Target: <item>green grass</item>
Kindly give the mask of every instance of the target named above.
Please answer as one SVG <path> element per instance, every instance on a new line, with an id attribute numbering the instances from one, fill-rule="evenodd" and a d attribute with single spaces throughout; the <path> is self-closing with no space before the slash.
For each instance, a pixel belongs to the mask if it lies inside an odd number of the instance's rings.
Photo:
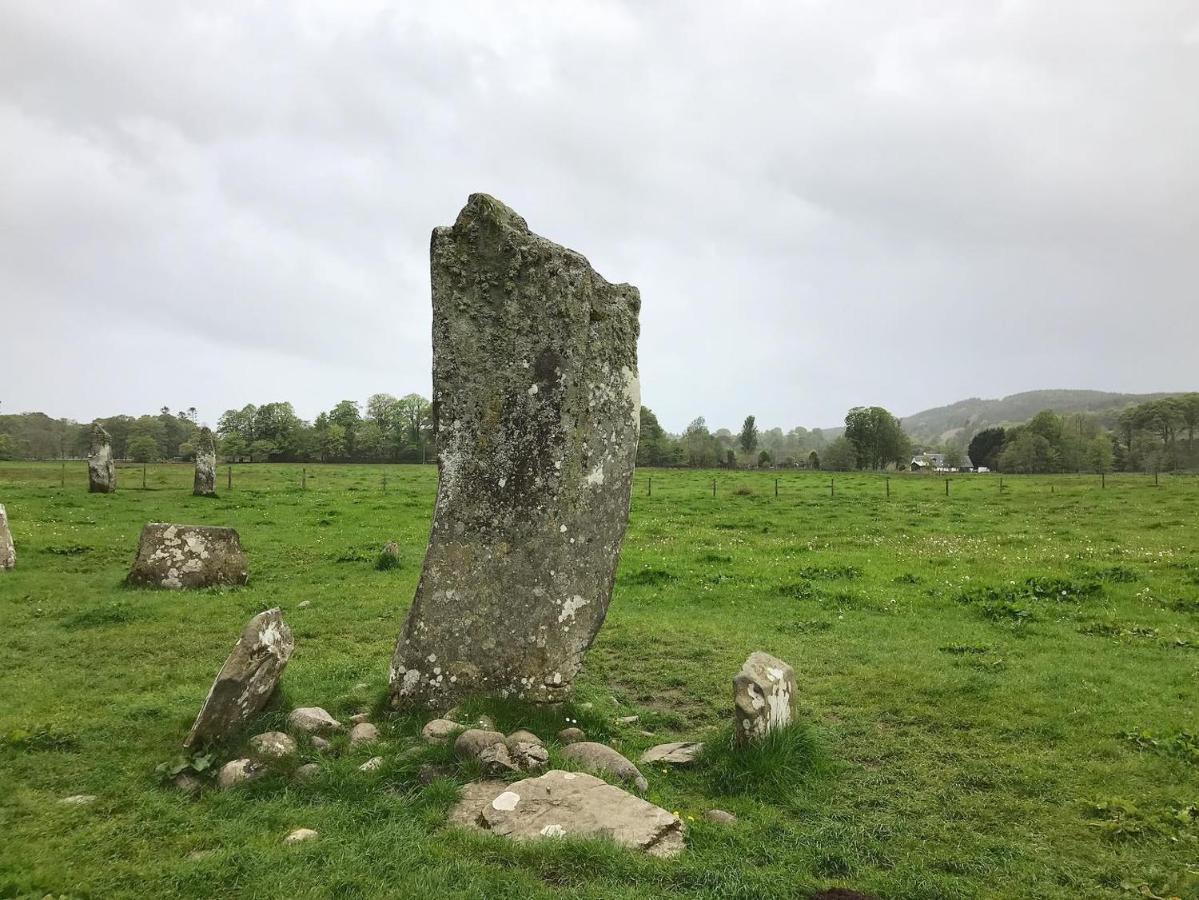
<path id="1" fill-rule="evenodd" d="M 520 845 L 444 827 L 456 782 L 418 783 L 420 765 L 449 763 L 447 750 L 419 745 L 420 717 L 380 718 L 384 744 L 326 759 L 321 776 L 305 785 L 274 775 L 241 790 L 189 799 L 165 786 L 155 767 L 172 760 L 217 669 L 250 614 L 280 605 L 298 640 L 278 698 L 251 731 L 280 726 L 292 705 L 322 705 L 339 717 L 383 706 L 390 653 L 418 578 L 437 478 L 432 467 L 307 466 L 307 490 L 300 491 L 300 466 L 236 466 L 231 492 L 221 469 L 217 500 L 191 497 L 191 467 L 164 465 L 124 472 L 116 495 L 88 495 L 84 465 L 71 463 L 63 488 L 58 465 L 0 463 L 0 501 L 8 506 L 19 562 L 0 585 L 0 896 L 369 897 L 381 896 L 794 897 L 837 885 L 889 897 L 1086 897 L 1199 896 L 1199 715 L 1199 478 L 1121 476 L 1024 478 L 956 476 L 946 497 L 943 479 L 893 476 L 888 501 L 881 476 L 837 474 L 790 473 L 756 473 L 654 471 L 638 474 L 629 530 L 609 617 L 586 661 L 573 707 L 545 711 L 480 701 L 469 709 L 550 737 L 570 719 L 634 759 L 654 742 L 698 738 L 714 747 L 705 763 L 691 770 L 649 769 L 649 799 L 688 821 L 688 850 L 675 861 L 655 861 L 593 841 Z M 123 588 L 142 524 L 156 520 L 236 526 L 251 560 L 251 583 L 242 589 L 173 593 Z M 801 727 L 781 744 L 739 761 L 720 751 L 731 715 L 731 677 L 755 648 L 786 658 L 797 670 Z M 280 839 L 298 826 L 318 829 L 319 842 L 287 848 Z M 380 548 L 397 540 L 402 565 L 376 569 Z M 738 815 L 735 827 L 708 823 L 701 814 L 716 806 Z M 99 797 L 92 806 L 62 807 L 56 799 L 81 792 Z M 356 767 L 376 752 L 388 759 L 381 771 L 365 776 Z"/>

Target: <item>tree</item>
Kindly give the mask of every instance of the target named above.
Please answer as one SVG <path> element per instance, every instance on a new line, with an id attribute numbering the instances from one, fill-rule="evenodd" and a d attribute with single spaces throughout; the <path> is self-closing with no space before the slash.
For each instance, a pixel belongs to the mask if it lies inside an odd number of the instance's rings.
<path id="1" fill-rule="evenodd" d="M 952 469 L 960 468 L 963 464 L 965 455 L 960 447 L 956 445 L 951 445 L 945 450 L 944 457 L 944 462 L 946 467 Z"/>
<path id="2" fill-rule="evenodd" d="M 750 415 L 745 418 L 738 440 L 741 448 L 745 453 L 751 453 L 758 447 L 758 430 L 756 424 L 755 416 Z"/>
<path id="3" fill-rule="evenodd" d="M 1087 449 L 1087 459 L 1090 466 L 1096 473 L 1105 473 L 1111 470 L 1113 459 L 1113 449 L 1111 437 L 1105 434 L 1095 436 L 1090 442 Z"/>
<path id="4" fill-rule="evenodd" d="M 144 463 L 158 461 L 161 457 L 159 444 L 150 434 L 142 433 L 135 436 L 129 440 L 126 450 L 127 455 L 135 461 Z"/>
<path id="5" fill-rule="evenodd" d="M 678 455 L 675 451 L 675 441 L 664 431 L 653 412 L 645 405 L 640 408 L 640 423 L 636 462 L 636 466 L 656 466 L 667 465 Z"/>
<path id="6" fill-rule="evenodd" d="M 974 435 L 969 444 L 967 453 L 974 465 L 981 468 L 998 469 L 998 456 L 1002 450 L 1006 434 L 1005 429 L 1001 427 L 992 427 L 983 430 Z"/>
<path id="7" fill-rule="evenodd" d="M 769 467 L 772 462 L 772 458 L 770 452 L 764 448 L 759 454 L 758 459 L 758 464 L 759 468 Z"/>
<path id="8" fill-rule="evenodd" d="M 848 438 L 843 435 L 837 438 L 826 447 L 819 461 L 821 469 L 836 471 L 849 471 L 857 466 L 857 452 L 854 446 Z"/>
<path id="9" fill-rule="evenodd" d="M 890 412 L 881 407 L 855 407 L 846 415 L 844 436 L 851 445 L 855 453 L 857 468 L 880 469 L 890 464 L 901 465 L 910 455 L 911 445 L 899 422 Z M 828 468 L 826 451 L 825 460 Z"/>
<path id="10" fill-rule="evenodd" d="M 1021 428 L 1016 431 L 1015 437 L 1009 440 L 1000 456 L 999 462 L 1001 471 L 1015 473 L 1042 473 L 1055 471 L 1056 461 L 1052 445 L 1044 435 L 1025 428 Z"/>
<path id="11" fill-rule="evenodd" d="M 705 419 L 701 416 L 692 421 L 688 426 L 680 441 L 684 460 L 686 465 L 694 467 L 711 467 L 716 466 L 721 457 L 721 449 L 719 444 L 707 428 Z"/>

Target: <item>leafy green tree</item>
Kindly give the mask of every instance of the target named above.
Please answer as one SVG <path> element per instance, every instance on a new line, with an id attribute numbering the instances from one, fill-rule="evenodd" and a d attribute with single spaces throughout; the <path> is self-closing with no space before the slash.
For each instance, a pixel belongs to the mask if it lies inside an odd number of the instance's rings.
<path id="1" fill-rule="evenodd" d="M 1015 473 L 1043 473 L 1057 471 L 1057 459 L 1052 444 L 1042 433 L 1035 432 L 1027 428 L 1015 429 L 1015 435 L 1006 445 L 1000 456 L 999 462 L 1001 471 Z"/>
<path id="2" fill-rule="evenodd" d="M 749 414 L 744 421 L 738 440 L 742 451 L 746 453 L 751 453 L 757 448 L 759 436 L 755 416 Z"/>
<path id="3" fill-rule="evenodd" d="M 126 450 L 128 457 L 138 462 L 155 462 L 162 458 L 158 442 L 150 434 L 140 433 L 129 440 Z"/>
<path id="4" fill-rule="evenodd" d="M 890 464 L 902 465 L 910 455 L 911 445 L 898 420 L 888 411 L 881 407 L 855 407 L 846 415 L 844 436 L 852 446 L 855 453 L 857 468 L 881 469 Z M 825 457 L 825 466 L 828 467 L 827 451 Z"/>
<path id="5" fill-rule="evenodd" d="M 1088 445 L 1087 452 L 1087 460 L 1091 468 L 1097 473 L 1105 473 L 1111 471 L 1113 462 L 1113 443 L 1111 437 L 1105 434 L 1100 434 L 1092 438 Z"/>
<path id="6" fill-rule="evenodd" d="M 949 468 L 960 468 L 964 461 L 965 455 L 960 447 L 956 445 L 951 445 L 945 451 L 943 455 L 945 466 Z"/>
<path id="7" fill-rule="evenodd" d="M 820 464 L 819 468 L 834 471 L 848 471 L 854 469 L 857 465 L 858 459 L 857 452 L 853 444 L 846 436 L 842 435 L 830 443 L 824 450 L 819 460 Z"/>
<path id="8" fill-rule="evenodd" d="M 998 456 L 1002 450 L 1006 434 L 1004 427 L 991 427 L 981 431 L 974 435 L 969 444 L 967 454 L 976 467 L 984 467 L 990 469 L 998 469 Z"/>
<path id="9" fill-rule="evenodd" d="M 758 465 L 760 468 L 769 467 L 772 462 L 772 458 L 770 452 L 764 448 L 758 455 Z"/>

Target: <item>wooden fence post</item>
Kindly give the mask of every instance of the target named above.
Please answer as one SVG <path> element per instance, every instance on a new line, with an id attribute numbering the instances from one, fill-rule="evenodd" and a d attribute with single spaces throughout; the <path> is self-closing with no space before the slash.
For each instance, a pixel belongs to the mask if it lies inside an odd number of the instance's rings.
<path id="1" fill-rule="evenodd" d="M 231 463 L 227 468 L 227 490 L 232 490 L 232 468 Z"/>

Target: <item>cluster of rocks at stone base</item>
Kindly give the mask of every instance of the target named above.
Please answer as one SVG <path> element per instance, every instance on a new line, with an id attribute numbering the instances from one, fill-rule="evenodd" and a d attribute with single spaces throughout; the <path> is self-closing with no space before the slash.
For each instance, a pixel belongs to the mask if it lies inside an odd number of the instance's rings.
<path id="1" fill-rule="evenodd" d="M 16 559 L 15 546 L 11 534 L 5 506 L 0 503 L 0 570 L 12 569 L 15 565 Z"/>
<path id="2" fill-rule="evenodd" d="M 243 585 L 248 582 L 248 560 L 241 546 L 238 532 L 232 528 L 208 526 L 193 526 L 165 523 L 148 523 L 142 530 L 135 560 L 126 582 L 135 586 L 174 589 Z"/>

